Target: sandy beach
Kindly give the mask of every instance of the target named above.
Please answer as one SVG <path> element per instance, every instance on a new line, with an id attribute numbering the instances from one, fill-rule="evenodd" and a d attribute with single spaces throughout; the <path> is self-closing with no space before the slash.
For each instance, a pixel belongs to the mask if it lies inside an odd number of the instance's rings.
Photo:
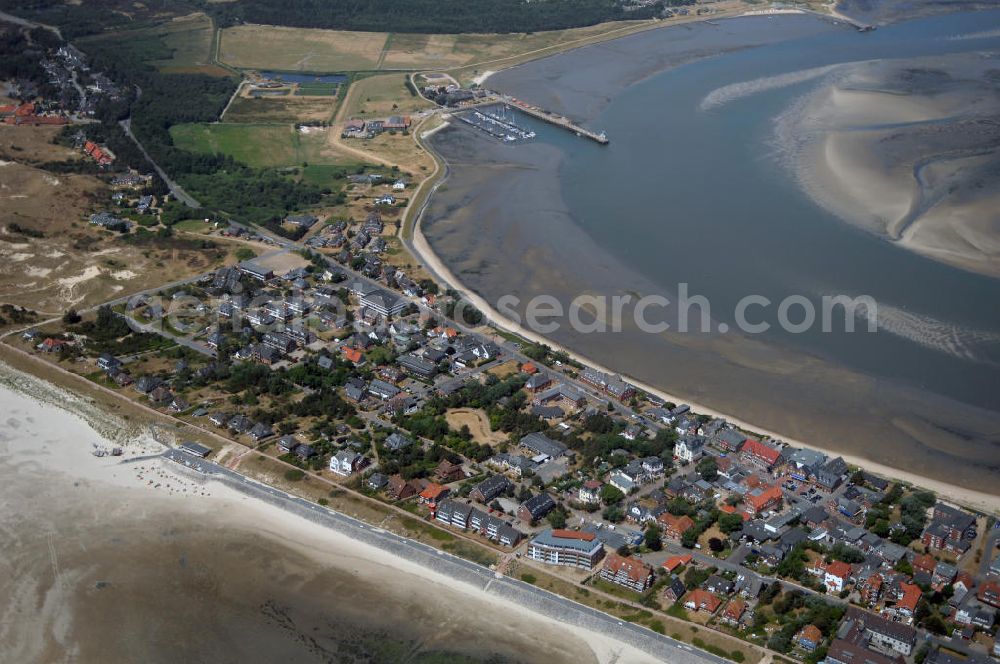
<path id="1" fill-rule="evenodd" d="M 959 54 L 931 60 L 876 61 L 843 66 L 779 120 L 778 133 L 789 152 L 799 155 L 788 164 L 815 201 L 841 218 L 909 250 L 961 268 L 1000 277 L 1000 194 L 996 193 L 995 168 L 999 138 L 988 120 L 1000 105 L 1000 90 L 987 73 L 996 63 L 996 56 Z"/>
<path id="2" fill-rule="evenodd" d="M 0 466 L 6 509 L 0 523 L 4 538 L 0 551 L 0 596 L 9 598 L 0 614 L 0 660 L 21 662 L 78 660 L 209 661 L 273 661 L 279 657 L 302 661 L 398 661 L 399 648 L 414 655 L 450 652 L 449 661 L 550 661 L 559 662 L 654 661 L 650 657 L 604 636 L 552 620 L 429 569 L 310 522 L 212 481 L 198 481 L 161 458 L 144 458 L 164 449 L 147 431 L 133 429 L 100 412 L 87 412 L 88 403 L 34 378 L 3 368 L 0 397 L 6 417 L 0 424 Z M 118 458 L 92 456 L 92 448 L 123 445 L 125 463 Z"/>
<path id="3" fill-rule="evenodd" d="M 669 402 L 688 404 L 696 412 L 714 417 L 722 418 L 747 431 L 796 446 L 817 450 L 833 456 L 840 455 L 849 463 L 860 467 L 887 478 L 900 480 L 933 490 L 948 500 L 991 513 L 1000 513 L 1000 494 L 991 494 L 902 471 L 887 465 L 872 462 L 857 455 L 843 454 L 837 450 L 823 448 L 807 442 L 798 440 L 743 420 L 737 416 L 721 412 L 680 395 L 670 393 L 627 375 L 621 375 L 639 388 Z M 422 232 L 419 221 L 415 224 L 413 245 L 421 260 L 452 287 L 462 292 L 476 308 L 485 313 L 496 327 L 518 335 L 532 342 L 548 345 L 558 351 L 564 352 L 579 362 L 607 373 L 621 373 L 610 367 L 604 366 L 573 351 L 504 317 L 485 299 L 463 286 L 457 278 L 432 250 Z"/>

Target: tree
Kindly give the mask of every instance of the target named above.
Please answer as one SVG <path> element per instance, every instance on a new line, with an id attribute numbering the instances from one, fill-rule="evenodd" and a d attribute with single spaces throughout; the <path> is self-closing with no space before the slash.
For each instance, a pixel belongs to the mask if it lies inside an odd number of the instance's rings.
<path id="1" fill-rule="evenodd" d="M 62 322 L 67 325 L 74 325 L 79 323 L 82 319 L 78 313 L 73 307 L 65 312 L 62 318 Z"/>
<path id="2" fill-rule="evenodd" d="M 697 471 L 705 481 L 714 481 L 718 476 L 718 467 L 716 459 L 711 456 L 706 456 L 699 461 L 696 466 Z"/>
<path id="3" fill-rule="evenodd" d="M 617 488 L 610 484 L 605 484 L 600 491 L 600 497 L 606 505 L 615 505 L 621 501 L 624 497 L 624 494 Z"/>
<path id="4" fill-rule="evenodd" d="M 700 534 L 699 529 L 693 527 L 686 530 L 681 537 L 681 545 L 685 548 L 690 549 L 694 547 Z"/>
<path id="5" fill-rule="evenodd" d="M 723 551 L 725 547 L 724 543 L 720 538 L 713 537 L 708 540 L 708 543 L 710 550 L 717 553 Z"/>
<path id="6" fill-rule="evenodd" d="M 720 530 L 727 535 L 742 529 L 743 523 L 742 515 L 730 513 L 724 513 L 719 517 L 718 525 Z"/>
<path id="7" fill-rule="evenodd" d="M 624 518 L 624 513 L 622 509 L 619 505 L 610 505 L 603 511 L 602 515 L 604 519 L 610 522 L 615 523 L 622 521 Z"/>
<path id="8" fill-rule="evenodd" d="M 552 527 L 556 529 L 561 529 L 565 527 L 567 522 L 567 513 L 561 508 L 554 509 L 548 514 L 547 519 Z"/>
<path id="9" fill-rule="evenodd" d="M 650 550 L 657 551 L 661 550 L 662 546 L 661 531 L 659 527 L 653 524 L 646 529 L 644 536 L 644 543 Z"/>

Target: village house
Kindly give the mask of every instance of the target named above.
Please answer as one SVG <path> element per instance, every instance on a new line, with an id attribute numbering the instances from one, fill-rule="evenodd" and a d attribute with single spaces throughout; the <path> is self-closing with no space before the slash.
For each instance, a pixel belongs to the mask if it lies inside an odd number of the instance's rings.
<path id="1" fill-rule="evenodd" d="M 713 594 L 722 595 L 729 595 L 733 593 L 734 587 L 734 583 L 725 577 L 718 574 L 713 574 L 705 581 L 704 588 Z"/>
<path id="2" fill-rule="evenodd" d="M 417 495 L 423 488 L 418 482 L 405 480 L 399 475 L 394 475 L 388 478 L 387 490 L 388 494 L 395 500 L 403 500 Z"/>
<path id="3" fill-rule="evenodd" d="M 459 480 L 464 479 L 465 475 L 462 464 L 453 462 L 447 459 L 442 459 L 439 463 L 434 472 L 435 478 L 440 482 L 445 484 Z"/>
<path id="4" fill-rule="evenodd" d="M 392 432 L 386 439 L 384 444 L 387 450 L 394 451 L 399 451 L 413 444 L 413 441 L 409 438 L 397 432 Z"/>
<path id="5" fill-rule="evenodd" d="M 700 436 L 694 436 L 686 435 L 679 438 L 675 444 L 674 449 L 674 456 L 679 460 L 686 463 L 691 463 L 697 460 L 703 456 L 706 440 Z"/>
<path id="6" fill-rule="evenodd" d="M 663 594 L 663 598 L 667 604 L 677 603 L 686 592 L 686 587 L 681 579 L 676 576 L 672 575 L 664 587 Z"/>
<path id="7" fill-rule="evenodd" d="M 349 476 L 361 469 L 364 465 L 365 458 L 360 454 L 351 450 L 342 450 L 331 456 L 329 467 L 333 473 L 343 476 Z"/>
<path id="8" fill-rule="evenodd" d="M 419 503 L 433 506 L 443 499 L 448 497 L 450 493 L 450 489 L 440 484 L 431 482 L 427 484 L 419 494 Z"/>
<path id="9" fill-rule="evenodd" d="M 252 427 L 249 433 L 250 437 L 254 442 L 258 443 L 271 437 L 274 435 L 273 429 L 265 423 L 259 422 Z"/>
<path id="10" fill-rule="evenodd" d="M 484 504 L 488 504 L 506 491 L 510 483 L 504 475 L 498 474 L 486 478 L 475 486 L 469 495 L 472 499 Z"/>
<path id="11" fill-rule="evenodd" d="M 603 484 L 597 480 L 586 480 L 578 490 L 577 497 L 578 501 L 585 505 L 599 505 L 601 502 L 601 491 Z"/>
<path id="12" fill-rule="evenodd" d="M 652 586 L 655 577 L 652 567 L 635 558 L 621 556 L 615 553 L 611 553 L 606 557 L 605 562 L 599 574 L 600 578 L 605 580 L 641 593 Z"/>
<path id="13" fill-rule="evenodd" d="M 823 636 L 821 631 L 816 625 L 808 624 L 801 629 L 795 636 L 795 642 L 804 649 L 810 652 L 815 651 L 823 641 Z"/>
<path id="14" fill-rule="evenodd" d="M 525 522 L 533 522 L 539 520 L 556 507 L 556 503 L 549 494 L 543 492 L 538 495 L 531 498 L 521 504 L 518 510 L 518 518 Z"/>
<path id="15" fill-rule="evenodd" d="M 781 458 L 781 451 L 757 440 L 747 439 L 742 446 L 740 454 L 742 460 L 747 463 L 769 471 L 773 470 L 778 464 Z"/>
<path id="16" fill-rule="evenodd" d="M 620 469 L 612 472 L 608 477 L 608 483 L 626 495 L 630 494 L 634 490 L 639 486 L 638 482 Z"/>
<path id="17" fill-rule="evenodd" d="M 387 487 L 390 479 L 383 473 L 375 472 L 368 476 L 365 481 L 365 486 L 371 491 L 380 491 Z"/>
<path id="18" fill-rule="evenodd" d="M 747 609 L 747 603 L 743 598 L 737 597 L 729 601 L 719 618 L 720 622 L 734 627 L 738 627 Z"/>
<path id="19" fill-rule="evenodd" d="M 300 443 L 294 435 L 285 435 L 278 439 L 277 443 L 277 447 L 279 451 L 285 454 L 294 452 Z"/>
<path id="20" fill-rule="evenodd" d="M 684 533 L 694 526 L 694 522 L 689 516 L 685 515 L 676 516 L 667 512 L 665 512 L 656 517 L 662 528 L 663 537 L 674 540 L 680 540 Z"/>
<path id="21" fill-rule="evenodd" d="M 683 600 L 683 606 L 690 610 L 712 614 L 716 613 L 723 601 L 708 591 L 700 588 L 696 588 L 687 593 Z"/>

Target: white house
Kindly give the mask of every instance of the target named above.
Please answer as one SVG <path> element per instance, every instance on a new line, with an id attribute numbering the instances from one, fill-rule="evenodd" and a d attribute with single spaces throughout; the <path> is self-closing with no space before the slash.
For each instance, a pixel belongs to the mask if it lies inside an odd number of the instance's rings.
<path id="1" fill-rule="evenodd" d="M 588 480 L 578 489 L 578 500 L 582 503 L 588 505 L 598 505 L 602 502 L 600 492 L 603 484 L 596 480 Z"/>
<path id="2" fill-rule="evenodd" d="M 699 437 L 687 436 L 682 436 L 676 443 L 674 449 L 674 456 L 682 461 L 690 463 L 701 457 L 704 453 L 705 439 Z"/>
<path id="3" fill-rule="evenodd" d="M 358 470 L 362 465 L 364 458 L 361 454 L 347 450 L 343 450 L 332 456 L 330 462 L 330 470 L 338 475 L 349 476 Z"/>
<path id="4" fill-rule="evenodd" d="M 616 470 L 611 473 L 609 477 L 609 483 L 623 493 L 627 495 L 639 485 L 636 482 L 622 471 Z"/>

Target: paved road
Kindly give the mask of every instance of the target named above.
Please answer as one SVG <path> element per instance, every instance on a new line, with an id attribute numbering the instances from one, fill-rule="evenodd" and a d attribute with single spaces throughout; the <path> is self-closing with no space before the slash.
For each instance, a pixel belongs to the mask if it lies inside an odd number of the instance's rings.
<path id="1" fill-rule="evenodd" d="M 255 481 L 241 474 L 209 461 L 197 459 L 174 448 L 163 453 L 163 457 L 225 484 L 245 494 L 264 501 L 316 523 L 348 535 L 353 538 L 477 587 L 482 591 L 514 602 L 561 622 L 582 627 L 613 637 L 664 661 L 674 664 L 730 664 L 726 660 L 642 627 L 618 619 L 592 608 L 540 589 L 534 586 L 496 573 L 477 564 L 407 538 L 402 537 Z"/>
<path id="2" fill-rule="evenodd" d="M 197 209 L 201 207 L 200 203 L 186 192 L 183 189 L 180 185 L 170 178 L 164 170 L 154 161 L 140 141 L 133 134 L 130 126 L 131 118 L 127 118 L 119 123 L 129 138 L 133 141 L 157 172 L 160 177 L 166 184 L 175 198 L 189 207 Z"/>
<path id="3" fill-rule="evenodd" d="M 203 344 L 188 337 L 177 336 L 168 332 L 155 323 L 144 323 L 134 318 L 121 314 L 132 329 L 136 331 L 157 334 L 172 340 L 178 344 L 212 358 L 216 358 L 216 351 Z"/>
<path id="4" fill-rule="evenodd" d="M 1000 528 L 991 528 L 986 535 L 986 540 L 982 558 L 980 562 L 979 577 L 984 580 L 989 574 L 989 568 L 992 561 L 997 556 L 996 548 L 1000 543 Z"/>
<path id="5" fill-rule="evenodd" d="M 32 21 L 0 11 L 0 21 L 3 21 L 30 28 L 44 28 L 56 34 L 62 40 L 62 36 L 60 30 L 56 27 Z"/>

